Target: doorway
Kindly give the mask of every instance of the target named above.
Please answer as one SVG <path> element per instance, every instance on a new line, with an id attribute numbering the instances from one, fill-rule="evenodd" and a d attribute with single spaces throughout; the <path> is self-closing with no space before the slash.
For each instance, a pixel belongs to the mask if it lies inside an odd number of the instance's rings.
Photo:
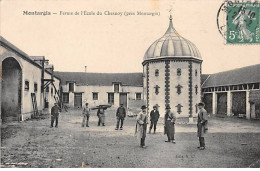
<path id="1" fill-rule="evenodd" d="M 82 108 L 82 93 L 74 93 L 74 107 L 77 108 Z"/>
<path id="2" fill-rule="evenodd" d="M 21 109 L 22 89 L 22 70 L 19 63 L 18 63 L 16 59 L 12 57 L 8 57 L 2 61 L 2 82 L 1 103 L 1 114 L 2 112 L 1 118 L 4 122 L 7 118 L 12 117 L 14 118 L 11 120 L 17 120 L 19 115 L 21 114 Z"/>

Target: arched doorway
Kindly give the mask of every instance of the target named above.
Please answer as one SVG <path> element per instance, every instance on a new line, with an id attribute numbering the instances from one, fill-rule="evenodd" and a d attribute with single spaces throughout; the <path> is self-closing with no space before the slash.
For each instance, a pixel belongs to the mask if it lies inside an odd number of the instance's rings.
<path id="1" fill-rule="evenodd" d="M 8 57 L 2 61 L 2 82 L 1 103 L 1 113 L 2 113 L 1 117 L 2 121 L 18 119 L 17 117 L 21 114 L 21 110 L 22 82 L 22 70 L 17 60 L 11 57 Z"/>

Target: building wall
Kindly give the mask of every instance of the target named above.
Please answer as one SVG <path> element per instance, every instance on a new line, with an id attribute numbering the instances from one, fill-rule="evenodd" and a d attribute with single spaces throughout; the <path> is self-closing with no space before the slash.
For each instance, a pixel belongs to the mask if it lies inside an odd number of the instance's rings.
<path id="1" fill-rule="evenodd" d="M 176 112 L 178 117 L 188 117 L 189 115 L 189 67 L 188 62 L 180 62 L 182 61 L 176 62 L 178 61 L 174 62 L 172 60 L 170 70 L 170 85 L 171 83 L 170 92 L 170 97 L 171 105 L 172 110 Z M 183 106 L 181 109 L 182 112 L 181 113 L 177 113 L 177 107 L 175 107 L 179 104 Z M 180 95 L 177 92 L 177 88 L 175 88 L 179 85 L 181 85 L 182 86 Z M 179 77 L 177 74 L 177 69 L 180 68 L 181 70 L 181 74 Z"/>
<path id="2" fill-rule="evenodd" d="M 177 113 L 177 117 L 190 117 L 190 106 L 192 106 L 192 111 L 191 115 L 196 117 L 196 107 L 195 105 L 199 103 L 201 99 L 201 90 L 200 86 L 201 72 L 201 65 L 198 63 L 186 61 L 177 60 L 173 61 L 173 60 L 168 63 L 168 65 L 166 61 L 159 61 L 146 63 L 143 68 L 144 70 L 144 100 L 147 100 L 148 110 L 152 110 L 152 106 L 156 104 L 160 105 L 159 112 L 164 116 L 166 104 L 169 103 L 171 109 Z M 156 85 L 160 86 L 159 90 L 159 94 L 156 95 L 155 90 Z M 177 93 L 177 87 L 179 84 L 181 87 L 181 93 Z M 159 71 L 159 75 L 157 78 L 155 75 L 155 71 L 157 68 Z M 177 105 L 181 105 L 181 112 L 178 113 Z M 181 69 L 181 74 L 179 77 L 177 74 L 177 69 Z M 166 80 L 168 79 L 169 88 L 166 90 Z M 169 92 L 169 101 L 167 103 L 167 91 Z M 197 84 L 197 93 L 196 95 L 195 88 Z M 195 76 L 195 72 L 197 69 L 197 76 Z M 169 73 L 169 78 L 165 76 Z M 189 90 L 191 85 L 191 91 Z M 148 96 L 146 95 L 148 91 Z"/>
<path id="3" fill-rule="evenodd" d="M 193 91 L 192 89 L 192 104 L 193 108 L 192 113 L 193 111 L 192 115 L 197 117 L 198 107 L 197 109 L 197 105 L 200 101 L 201 103 L 201 71 L 200 73 L 201 68 L 201 64 L 197 63 L 193 63 L 192 66 L 193 64 L 192 71 L 192 83 L 193 81 L 192 87 Z M 196 88 L 195 88 L 197 85 L 197 94 L 196 92 Z M 195 73 L 196 72 L 197 69 L 197 77 Z"/>
<path id="4" fill-rule="evenodd" d="M 152 110 L 154 105 L 158 104 L 159 106 L 158 110 L 159 110 L 160 113 L 163 113 L 165 108 L 165 62 L 163 61 L 161 62 L 150 62 L 149 67 L 149 103 L 148 110 L 150 111 Z M 157 86 L 159 86 L 159 93 L 157 94 L 156 95 L 155 88 Z M 158 69 L 159 71 L 159 76 L 155 76 L 155 70 Z"/>
<path id="5" fill-rule="evenodd" d="M 74 87 L 74 92 L 69 92 L 69 89 L 68 84 L 62 86 L 64 94 L 65 93 L 69 93 L 69 103 L 64 103 L 70 107 L 74 107 L 74 93 L 82 93 L 82 104 L 88 102 L 90 107 L 93 107 L 104 104 L 108 104 L 108 93 L 113 93 L 114 93 L 114 101 L 114 107 L 118 107 L 119 105 L 119 98 L 120 93 L 127 93 L 127 98 L 129 103 L 129 100 L 135 100 L 135 97 L 136 93 L 142 93 L 142 99 L 143 97 L 143 87 L 133 86 L 120 86 L 119 88 L 119 92 L 115 94 L 114 91 L 114 87 L 111 82 L 111 86 L 88 85 L 82 85 L 84 86 L 78 85 L 77 86 L 77 82 Z M 99 93 L 98 94 L 98 100 L 93 100 L 93 92 Z"/>

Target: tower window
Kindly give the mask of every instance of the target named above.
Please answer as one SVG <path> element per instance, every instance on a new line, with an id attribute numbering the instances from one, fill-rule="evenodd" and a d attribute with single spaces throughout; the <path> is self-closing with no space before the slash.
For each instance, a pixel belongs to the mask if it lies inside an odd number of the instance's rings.
<path id="1" fill-rule="evenodd" d="M 197 68 L 195 71 L 195 76 L 199 75 L 198 74 Z"/>
<path id="2" fill-rule="evenodd" d="M 181 76 L 181 69 L 179 67 L 177 70 L 177 76 Z"/>
<path id="3" fill-rule="evenodd" d="M 176 86 L 178 96 L 180 93 L 181 95 L 181 88 L 184 87 L 179 84 L 180 85 Z"/>
<path id="4" fill-rule="evenodd" d="M 196 96 L 198 93 L 198 86 L 196 84 L 195 89 Z"/>
<path id="5" fill-rule="evenodd" d="M 155 71 L 155 76 L 158 77 L 159 75 L 159 70 L 157 68 Z"/>
<path id="6" fill-rule="evenodd" d="M 157 85 L 153 88 L 155 88 L 155 94 L 158 95 L 159 93 L 159 88 L 161 88 Z"/>
<path id="7" fill-rule="evenodd" d="M 177 109 L 178 114 L 179 114 L 183 111 L 181 110 L 183 106 L 180 104 L 176 105 L 178 106 L 174 106 L 178 108 Z"/>

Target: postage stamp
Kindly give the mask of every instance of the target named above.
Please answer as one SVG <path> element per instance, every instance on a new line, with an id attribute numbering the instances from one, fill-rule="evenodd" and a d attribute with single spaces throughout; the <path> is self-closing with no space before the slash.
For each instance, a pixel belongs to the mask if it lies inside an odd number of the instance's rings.
<path id="1" fill-rule="evenodd" d="M 221 34 L 225 39 L 225 43 L 228 44 L 259 44 L 260 42 L 259 14 L 260 10 L 260 5 L 258 1 L 250 2 L 246 1 L 246 2 L 233 1 L 229 0 L 229 1 L 226 0 L 221 6 L 218 12 L 217 21 L 219 31 Z"/>

